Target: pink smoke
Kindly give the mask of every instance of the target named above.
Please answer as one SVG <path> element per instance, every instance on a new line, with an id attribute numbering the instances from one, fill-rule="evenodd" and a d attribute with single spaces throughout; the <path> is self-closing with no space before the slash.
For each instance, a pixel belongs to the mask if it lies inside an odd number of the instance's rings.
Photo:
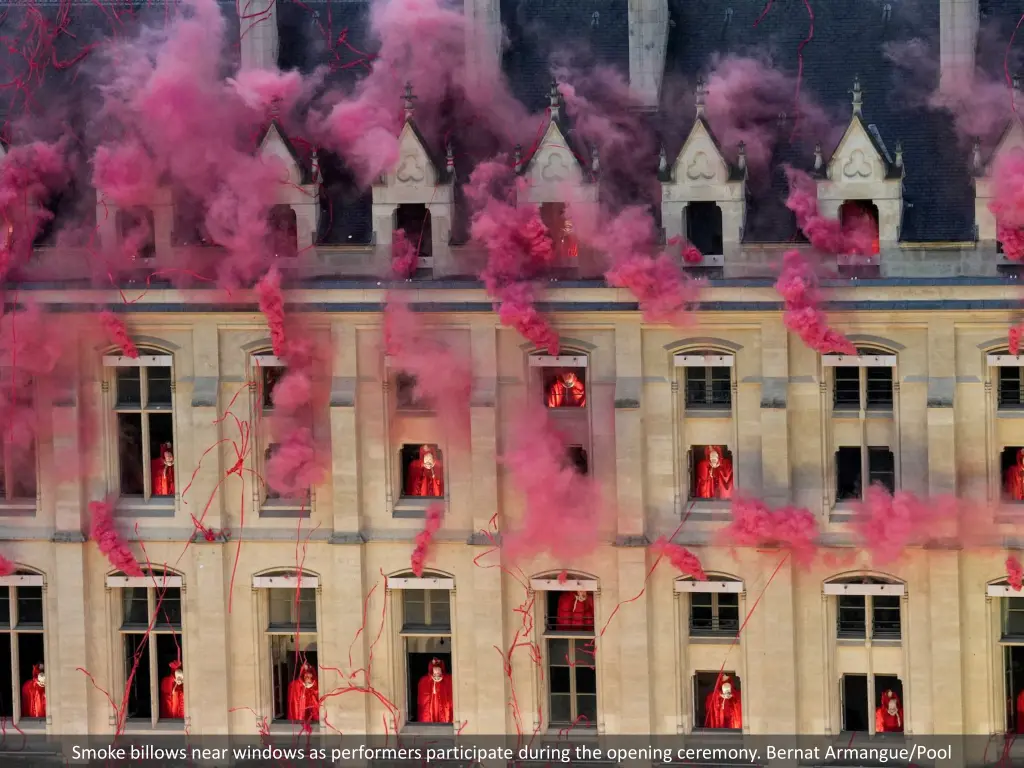
<path id="1" fill-rule="evenodd" d="M 16 564 L 4 557 L 0 556 L 0 576 L 6 576 L 13 575 L 17 570 Z"/>
<path id="2" fill-rule="evenodd" d="M 416 545 L 411 556 L 411 569 L 417 578 L 422 575 L 434 536 L 440 529 L 443 521 L 444 505 L 436 502 L 426 509 L 426 516 L 424 529 L 416 535 Z"/>
<path id="3" fill-rule="evenodd" d="M 1013 327 L 1009 330 L 1008 337 L 1009 354 L 1015 356 L 1019 355 L 1022 338 L 1024 335 L 1024 325 L 1018 325 Z"/>
<path id="4" fill-rule="evenodd" d="M 469 360 L 458 354 L 423 325 L 422 321 L 400 297 L 391 295 L 384 312 L 385 349 L 392 360 L 392 367 L 413 376 L 416 382 L 414 397 L 425 402 L 435 410 L 443 424 L 451 430 L 466 426 L 472 383 L 472 368 Z"/>
<path id="5" fill-rule="evenodd" d="M 852 217 L 846 222 L 821 216 L 818 210 L 816 182 L 805 173 L 788 166 L 786 172 L 790 188 L 786 206 L 795 213 L 798 226 L 813 246 L 824 253 L 833 254 L 855 254 L 865 256 L 877 253 L 878 232 L 874 221 L 868 216 Z"/>
<path id="6" fill-rule="evenodd" d="M 684 263 L 692 265 L 699 265 L 703 260 L 703 255 L 694 245 L 687 243 L 682 247 L 682 259 Z"/>
<path id="7" fill-rule="evenodd" d="M 61 187 L 69 179 L 63 144 L 37 142 L 14 146 L 9 149 L 0 166 L 0 238 L 3 242 L 0 252 L 0 281 L 4 280 L 12 267 L 25 262 L 31 256 L 34 240 L 43 225 L 53 217 L 43 206 L 51 192 Z"/>
<path id="8" fill-rule="evenodd" d="M 101 553 L 106 557 L 113 567 L 129 576 L 142 576 L 143 572 L 136 559 L 116 528 L 114 520 L 114 503 L 109 500 L 90 502 L 88 506 L 90 518 L 90 538 L 96 542 Z"/>
<path id="9" fill-rule="evenodd" d="M 835 353 L 856 355 L 856 349 L 850 341 L 829 326 L 827 316 L 820 308 L 820 297 L 817 278 L 803 256 L 796 249 L 784 253 L 783 267 L 775 287 L 784 302 L 783 322 L 787 328 L 798 335 L 807 347 L 822 354 Z"/>
<path id="10" fill-rule="evenodd" d="M 590 476 L 581 475 L 569 462 L 566 443 L 550 423 L 545 408 L 531 404 L 518 413 L 513 429 L 510 449 L 502 459 L 523 497 L 524 514 L 517 529 L 503 534 L 503 550 L 510 562 L 518 562 L 546 552 L 557 560 L 570 560 L 588 555 L 600 543 L 600 531 L 605 515 L 605 505 L 597 482 Z"/>
<path id="11" fill-rule="evenodd" d="M 471 227 L 471 237 L 485 247 L 488 256 L 487 263 L 481 276 L 488 292 L 497 302 L 497 309 L 501 323 L 513 328 L 529 341 L 553 355 L 558 354 L 559 344 L 558 335 L 547 319 L 536 309 L 536 282 L 548 272 L 557 260 L 555 250 L 536 206 L 530 205 L 517 206 L 516 191 L 525 185 L 525 181 L 516 182 L 512 169 L 492 161 L 479 164 L 471 175 L 466 194 L 475 207 Z"/>
<path id="12" fill-rule="evenodd" d="M 952 497 L 934 498 L 923 500 L 910 492 L 902 491 L 892 495 L 882 486 L 872 485 L 865 493 L 864 501 L 857 505 L 853 525 L 863 545 L 871 554 L 876 565 L 884 565 L 898 560 L 908 547 L 921 545 L 946 536 L 955 535 L 955 527 L 958 517 L 958 501 Z"/>
<path id="13" fill-rule="evenodd" d="M 273 268 L 256 284 L 255 289 L 260 310 L 266 318 L 271 335 L 272 346 L 275 356 L 284 358 L 286 346 L 284 298 L 281 289 L 281 276 L 277 268 Z"/>
<path id="14" fill-rule="evenodd" d="M 997 219 L 997 238 L 1003 246 L 1003 251 L 1007 258 L 1018 262 L 1024 260 L 1024 157 L 1016 152 L 1002 157 L 993 169 L 991 182 L 992 198 L 988 207 Z"/>
<path id="15" fill-rule="evenodd" d="M 93 158 L 93 183 L 96 188 L 103 191 L 105 199 L 120 207 L 130 207 L 142 201 L 153 200 L 159 186 L 159 180 L 156 173 L 154 160 L 138 140 L 130 140 L 120 145 L 106 145 L 98 147 Z"/>
<path id="16" fill-rule="evenodd" d="M 681 573 L 688 575 L 699 581 L 706 581 L 707 577 L 697 556 L 682 546 L 669 541 L 665 537 L 661 537 L 651 545 L 651 551 L 658 555 L 667 557 L 672 565 Z"/>
<path id="17" fill-rule="evenodd" d="M 1006 566 L 1008 577 L 1008 582 L 1013 590 L 1019 592 L 1024 584 L 1024 566 L 1017 557 L 1012 555 L 1007 557 Z"/>
<path id="18" fill-rule="evenodd" d="M 124 323 L 119 317 L 109 310 L 103 310 L 99 316 L 100 322 L 110 341 L 118 346 L 124 355 L 131 358 L 139 358 L 139 352 L 132 340 Z"/>
<path id="19" fill-rule="evenodd" d="M 396 278 L 405 280 L 413 278 L 418 268 L 418 252 L 416 247 L 409 241 L 404 230 L 400 229 L 393 232 L 392 241 L 392 273 Z"/>
<path id="20" fill-rule="evenodd" d="M 756 548 L 780 548 L 789 550 L 797 564 L 808 565 L 816 555 L 819 529 L 815 516 L 808 510 L 794 507 L 785 507 L 772 511 L 761 500 L 747 499 L 735 499 L 731 507 L 732 521 L 721 531 L 720 538 L 725 545 Z"/>

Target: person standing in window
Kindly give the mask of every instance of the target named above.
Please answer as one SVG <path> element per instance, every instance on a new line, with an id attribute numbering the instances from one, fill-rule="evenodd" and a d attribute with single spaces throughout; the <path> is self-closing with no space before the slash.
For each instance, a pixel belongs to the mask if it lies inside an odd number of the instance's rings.
<path id="1" fill-rule="evenodd" d="M 44 665 L 41 663 L 33 665 L 32 679 L 27 681 L 22 688 L 22 716 L 28 718 L 45 718 L 47 709 Z"/>
<path id="2" fill-rule="evenodd" d="M 742 730 L 742 708 L 740 692 L 733 687 L 732 681 L 729 675 L 722 675 L 717 682 L 715 689 L 707 696 L 705 703 L 705 728 Z"/>
<path id="3" fill-rule="evenodd" d="M 175 495 L 174 457 L 171 443 L 164 443 L 160 449 L 160 457 L 152 461 L 152 476 L 153 496 L 171 496 Z"/>
<path id="4" fill-rule="evenodd" d="M 904 731 L 903 712 L 898 695 L 893 690 L 886 690 L 881 696 L 881 705 L 876 710 L 876 722 L 875 729 L 877 733 L 895 733 Z"/>
<path id="5" fill-rule="evenodd" d="M 550 383 L 547 393 L 547 408 L 574 407 L 586 407 L 586 395 L 585 386 L 575 372 L 570 370 L 559 375 Z"/>
<path id="6" fill-rule="evenodd" d="M 695 497 L 702 499 L 728 499 L 732 497 L 733 479 L 733 469 L 731 459 L 725 457 L 718 446 L 708 446 L 705 450 L 705 457 L 698 462 L 696 470 L 696 488 Z"/>
<path id="7" fill-rule="evenodd" d="M 320 704 L 317 678 L 313 669 L 307 662 L 303 662 L 296 679 L 292 681 L 289 687 L 288 708 L 288 720 L 309 724 L 319 722 L 319 712 Z"/>
<path id="8" fill-rule="evenodd" d="M 418 684 L 418 694 L 417 698 L 419 722 L 426 723 L 453 723 L 453 689 L 451 677 L 446 672 L 444 662 L 436 657 L 431 660 L 428 669 L 428 673 L 421 678 Z"/>
<path id="9" fill-rule="evenodd" d="M 1024 501 L 1024 449 L 1018 449 L 1016 457 L 1016 463 L 1006 471 L 1005 484 L 1005 490 L 1008 498 L 1017 501 Z"/>
<path id="10" fill-rule="evenodd" d="M 161 680 L 160 719 L 184 719 L 184 676 L 181 663 L 176 660 L 170 663 L 171 672 Z"/>
<path id="11" fill-rule="evenodd" d="M 420 446 L 419 457 L 411 462 L 407 473 L 407 484 L 406 495 L 413 497 L 444 497 L 443 466 L 433 447 L 429 445 Z"/>
<path id="12" fill-rule="evenodd" d="M 565 592 L 560 595 L 557 608 L 556 630 L 567 631 L 574 629 L 580 629 L 592 631 L 594 627 L 594 606 L 592 593 L 579 590 L 573 593 Z"/>

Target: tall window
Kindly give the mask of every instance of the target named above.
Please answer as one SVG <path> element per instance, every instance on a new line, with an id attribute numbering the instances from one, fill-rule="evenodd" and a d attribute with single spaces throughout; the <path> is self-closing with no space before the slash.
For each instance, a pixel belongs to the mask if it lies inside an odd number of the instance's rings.
<path id="1" fill-rule="evenodd" d="M 687 367 L 685 379 L 686 409 L 727 409 L 731 407 L 731 368 L 725 367 Z"/>
<path id="2" fill-rule="evenodd" d="M 37 463 L 35 445 L 35 426 L 36 412 L 34 406 L 34 379 L 24 371 L 12 368 L 2 368 L 0 372 L 0 399 L 8 404 L 4 414 L 4 424 L 0 425 L 0 508 L 34 511 L 36 505 L 37 485 Z"/>
<path id="3" fill-rule="evenodd" d="M 277 257 L 291 258 L 298 255 L 298 239 L 297 216 L 294 208 L 290 205 L 276 205 L 271 209 L 269 217 L 270 241 L 271 253 Z"/>
<path id="4" fill-rule="evenodd" d="M 837 479 L 837 502 L 862 499 L 866 487 L 877 484 L 885 488 L 890 494 L 895 493 L 895 458 L 893 452 L 886 446 L 845 446 L 838 449 L 835 456 Z M 863 482 L 866 468 L 867 486 Z"/>
<path id="5" fill-rule="evenodd" d="M 180 721 L 184 719 L 184 674 L 182 645 L 182 594 L 180 578 L 153 571 L 143 578 L 111 577 L 107 583 L 124 583 L 129 585 L 119 588 L 121 613 L 120 634 L 126 717 L 129 721 L 140 721 L 155 724 L 159 721 Z"/>
<path id="6" fill-rule="evenodd" d="M 869 637 L 873 640 L 901 640 L 901 597 L 892 595 L 837 595 L 837 638 L 842 639 L 865 639 Z"/>
<path id="7" fill-rule="evenodd" d="M 1018 409 L 1024 406 L 1024 378 L 1022 374 L 1023 368 L 1019 367 L 1001 366 L 998 370 L 998 408 L 1003 409 Z"/>
<path id="8" fill-rule="evenodd" d="M 154 214 L 151 209 L 143 207 L 118 210 L 115 219 L 119 240 L 132 259 L 150 259 L 156 255 Z"/>
<path id="9" fill-rule="evenodd" d="M 893 406 L 893 369 L 889 367 L 838 366 L 834 368 L 834 409 L 839 410 L 891 410 Z"/>
<path id="10" fill-rule="evenodd" d="M 735 637 L 740 628 L 739 603 L 739 594 L 734 592 L 693 592 L 690 596 L 690 608 L 689 631 L 691 637 Z"/>
<path id="11" fill-rule="evenodd" d="M 437 725 L 451 725 L 454 719 L 451 608 L 451 591 L 444 589 L 404 589 L 401 593 L 403 617 L 401 635 L 405 656 L 407 708 L 406 721 L 410 723 Z"/>
<path id="12" fill-rule="evenodd" d="M 45 684 L 43 576 L 18 571 L 17 575 L 4 578 L 0 591 L 0 659 L 6 660 L 0 664 L 0 718 L 9 719 L 15 724 L 24 724 L 45 719 L 47 713 Z"/>
<path id="13" fill-rule="evenodd" d="M 902 681 L 896 675 L 844 674 L 840 681 L 840 691 L 842 707 L 842 730 L 851 733 L 902 733 L 905 729 Z"/>
<path id="14" fill-rule="evenodd" d="M 1003 655 L 1006 692 L 1006 709 L 1007 731 L 1011 733 L 1017 733 L 1020 727 L 1024 727 L 1024 597 L 1004 597 L 1000 600 L 1001 608 L 1001 632 L 1000 643 Z"/>
<path id="15" fill-rule="evenodd" d="M 689 202 L 684 210 L 686 239 L 704 255 L 720 255 L 724 252 L 723 239 L 722 212 L 718 205 L 712 202 Z"/>
<path id="16" fill-rule="evenodd" d="M 597 682 L 594 607 L 595 594 L 590 591 L 546 591 L 545 596 L 545 636 L 547 668 L 549 725 L 553 727 L 595 728 L 597 724 Z"/>
<path id="17" fill-rule="evenodd" d="M 264 590 L 267 615 L 265 634 L 268 649 L 269 671 L 273 720 L 300 723 L 306 726 L 319 723 L 321 703 L 319 679 L 317 591 L 315 578 L 305 576 L 300 579 L 292 573 L 254 578 L 254 586 L 271 585 Z"/>
<path id="18" fill-rule="evenodd" d="M 172 505 L 177 486 L 174 444 L 172 358 L 155 350 L 140 349 L 140 357 L 134 359 L 122 356 L 104 357 L 104 364 L 113 370 L 114 407 L 117 448 L 116 460 L 120 494 L 124 498 Z"/>
<path id="19" fill-rule="evenodd" d="M 256 413 L 256 420 L 260 425 L 257 436 L 257 444 L 261 447 L 257 452 L 259 481 L 253 484 L 256 502 L 261 509 L 278 511 L 283 510 L 309 510 L 311 499 L 311 492 L 308 488 L 305 493 L 296 498 L 284 498 L 278 490 L 274 488 L 267 471 L 271 459 L 279 448 L 279 444 L 273 441 L 273 425 L 271 421 L 275 409 L 274 397 L 275 389 L 286 374 L 287 370 L 280 359 L 269 354 L 258 354 L 251 357 L 251 381 L 255 390 L 254 400 Z"/>

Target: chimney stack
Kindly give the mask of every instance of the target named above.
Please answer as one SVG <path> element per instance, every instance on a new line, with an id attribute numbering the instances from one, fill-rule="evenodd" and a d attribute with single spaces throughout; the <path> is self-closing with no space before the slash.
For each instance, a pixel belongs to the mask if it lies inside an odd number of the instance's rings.
<path id="1" fill-rule="evenodd" d="M 979 0 L 940 0 L 940 86 L 944 89 L 967 86 L 974 72 L 976 43 L 979 26 Z"/>

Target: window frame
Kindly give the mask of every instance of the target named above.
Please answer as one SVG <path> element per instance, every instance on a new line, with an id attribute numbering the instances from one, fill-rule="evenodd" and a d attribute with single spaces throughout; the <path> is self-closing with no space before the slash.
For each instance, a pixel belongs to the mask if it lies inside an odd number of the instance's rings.
<path id="1" fill-rule="evenodd" d="M 13 575 L 0 577 L 0 589 L 8 590 L 9 612 L 9 622 L 5 625 L 0 623 L 0 633 L 11 635 L 9 661 L 12 677 L 12 707 L 11 722 L 21 730 L 39 730 L 46 727 L 51 721 L 49 697 L 47 701 L 47 714 L 44 719 L 26 718 L 22 715 L 21 706 L 22 687 L 27 680 L 21 680 L 19 671 L 20 653 L 18 637 L 23 634 L 36 634 L 42 637 L 43 670 L 49 670 L 49 648 L 47 628 L 47 590 L 44 575 L 24 569 L 18 569 Z M 21 588 L 40 588 L 43 621 L 37 627 L 34 623 L 23 627 L 19 626 L 17 602 L 17 590 Z"/>
<path id="2" fill-rule="evenodd" d="M 106 588 L 109 595 L 108 605 L 111 627 L 115 636 L 113 646 L 113 671 L 115 690 L 119 691 L 119 705 L 127 709 L 127 681 L 128 677 L 126 635 L 143 636 L 148 647 L 149 669 L 145 671 L 149 675 L 151 712 L 148 724 L 145 718 L 128 718 L 126 713 L 124 722 L 128 731 L 155 729 L 168 730 L 180 723 L 181 730 L 185 731 L 190 720 L 188 699 L 190 688 L 187 678 L 184 689 L 186 699 L 185 716 L 182 720 L 159 718 L 161 670 L 158 665 L 158 655 L 153 649 L 156 634 L 176 636 L 182 667 L 188 673 L 187 656 L 184 627 L 186 613 L 185 586 L 181 576 L 169 570 L 145 569 L 145 576 L 130 577 L 119 574 L 106 576 Z M 128 625 L 124 604 L 128 590 L 146 589 L 148 625 Z M 168 589 L 177 589 L 179 593 L 180 621 L 176 624 L 159 624 L 156 609 Z M 138 668 L 136 674 L 143 673 Z"/>
<path id="3" fill-rule="evenodd" d="M 174 360 L 174 356 L 152 347 L 139 348 L 139 357 L 133 358 L 123 355 L 106 355 L 101 359 L 104 370 L 103 386 L 107 394 L 108 426 L 110 437 L 107 442 L 109 448 L 108 471 L 108 489 L 113 484 L 117 490 L 117 506 L 131 508 L 137 507 L 176 510 L 180 493 L 180 458 L 178 448 L 176 416 L 178 406 Z M 149 418 L 150 414 L 169 414 L 171 419 L 171 442 L 175 457 L 175 492 L 173 496 L 156 496 L 152 494 L 152 458 L 148 454 L 151 443 Z M 122 494 L 121 453 L 119 415 L 140 413 L 141 421 L 140 441 L 142 450 L 143 490 L 142 496 Z M 148 402 L 148 368 L 168 368 L 170 372 L 170 404 L 166 407 L 151 407 Z M 124 405 L 118 404 L 118 371 L 123 368 L 139 368 L 140 402 L 136 408 L 134 404 Z"/>
<path id="4" fill-rule="evenodd" d="M 41 491 L 40 483 L 41 467 L 38 442 L 34 433 L 32 443 L 33 458 L 32 462 L 34 492 L 31 497 L 15 495 L 10 479 L 13 474 L 14 463 L 1 438 L 0 441 L 0 462 L 3 466 L 3 478 L 4 492 L 0 498 L 0 515 L 20 513 L 34 515 L 38 509 Z M 29 396 L 23 404 L 31 407 L 34 415 L 37 398 L 37 378 L 29 375 L 27 385 Z M 9 383 L 13 386 L 13 382 L 7 382 L 10 368 L 0 369 L 0 387 L 6 387 Z M 33 415 L 32 420 L 37 422 L 38 417 Z"/>
<path id="5" fill-rule="evenodd" d="M 881 482 L 891 494 L 895 494 L 899 489 L 898 466 L 896 454 L 889 446 L 871 446 L 862 444 L 860 446 L 846 445 L 836 446 L 833 457 L 835 491 L 833 495 L 833 504 L 838 505 L 854 503 L 864 500 L 867 489 L 876 483 L 879 475 L 892 475 L 892 488 Z M 839 454 L 843 449 L 859 451 L 860 463 L 858 473 L 858 478 L 860 487 L 858 495 L 840 498 L 840 469 Z M 872 469 L 872 457 L 882 455 L 883 453 L 892 459 L 892 471 Z M 868 480 L 865 484 L 865 474 Z"/>
<path id="6" fill-rule="evenodd" d="M 821 356 L 823 368 L 832 369 L 830 377 L 829 388 L 831 392 L 831 411 L 851 415 L 864 412 L 885 413 L 895 411 L 898 392 L 898 382 L 897 373 L 898 355 L 869 348 L 858 348 L 858 355 L 841 355 L 827 354 Z M 846 403 L 839 404 L 837 384 L 837 369 L 854 369 L 858 369 L 858 402 L 855 407 Z M 871 392 L 869 370 L 878 368 L 891 370 L 891 398 L 886 402 L 871 403 L 870 393 Z"/>
<path id="7" fill-rule="evenodd" d="M 900 705 L 903 710 L 903 730 L 897 733 L 901 735 L 908 733 L 906 725 L 907 713 L 909 709 L 907 703 L 907 683 L 902 676 L 872 672 L 845 672 L 839 676 L 838 682 L 839 692 L 839 722 L 840 733 L 851 734 L 865 734 L 873 737 L 877 734 L 875 718 L 876 702 L 879 698 L 879 678 L 894 678 L 899 684 L 899 695 Z M 868 729 L 864 731 L 852 731 L 847 729 L 846 712 L 847 695 L 845 681 L 849 677 L 865 677 L 867 709 L 866 716 Z"/>
<path id="8" fill-rule="evenodd" d="M 311 516 L 316 488 L 311 487 L 307 491 L 306 504 L 300 500 L 270 495 L 270 488 L 265 478 L 269 461 L 269 453 L 277 444 L 272 441 L 268 428 L 262 425 L 274 414 L 273 405 L 267 405 L 264 375 L 267 369 L 288 370 L 285 361 L 268 350 L 250 353 L 249 358 L 249 371 L 251 423 L 257 425 L 253 432 L 253 449 L 251 459 L 255 478 L 252 484 L 253 506 L 258 516 L 270 516 L 281 515 L 306 517 Z"/>

